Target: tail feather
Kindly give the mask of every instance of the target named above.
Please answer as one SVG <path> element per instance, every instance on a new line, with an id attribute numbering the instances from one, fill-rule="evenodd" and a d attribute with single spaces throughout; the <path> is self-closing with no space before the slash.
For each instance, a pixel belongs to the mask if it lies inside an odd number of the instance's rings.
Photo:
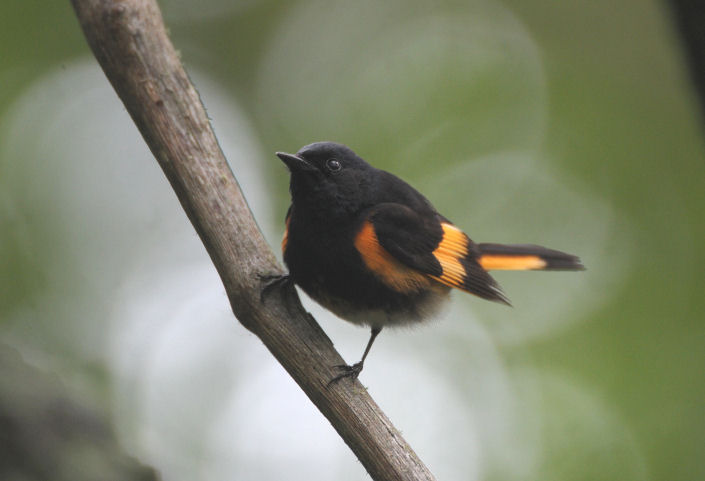
<path id="1" fill-rule="evenodd" d="M 486 270 L 584 270 L 585 268 L 577 256 L 535 245 L 527 244 L 506 245 L 502 244 L 482 243 L 477 245 L 480 252 L 478 263 Z"/>
<path id="2" fill-rule="evenodd" d="M 464 268 L 465 272 L 462 285 L 457 287 L 485 299 L 505 304 L 511 306 L 509 299 L 503 292 L 496 280 L 484 269 L 476 263 L 463 260 L 461 262 Z"/>

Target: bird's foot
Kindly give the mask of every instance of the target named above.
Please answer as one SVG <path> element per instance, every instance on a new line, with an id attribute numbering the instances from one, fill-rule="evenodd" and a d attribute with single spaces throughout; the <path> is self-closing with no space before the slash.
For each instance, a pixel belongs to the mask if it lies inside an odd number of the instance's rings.
<path id="1" fill-rule="evenodd" d="M 282 288 L 291 289 L 292 283 L 290 276 L 287 274 L 259 274 L 259 277 L 263 284 L 260 295 L 260 301 L 264 303 L 267 297 L 274 288 Z"/>
<path id="2" fill-rule="evenodd" d="M 300 309 L 300 304 L 293 280 L 289 274 L 273 274 L 275 275 L 260 274 L 259 277 L 263 284 L 260 294 L 260 302 L 264 304 L 267 297 L 275 290 L 279 291 L 282 295 L 286 310 L 291 313 L 298 305 Z"/>
<path id="3" fill-rule="evenodd" d="M 359 362 L 352 365 L 338 365 L 334 367 L 342 372 L 329 381 L 328 386 L 329 386 L 339 381 L 344 378 L 350 378 L 354 380 L 358 377 L 363 368 L 363 362 Z"/>

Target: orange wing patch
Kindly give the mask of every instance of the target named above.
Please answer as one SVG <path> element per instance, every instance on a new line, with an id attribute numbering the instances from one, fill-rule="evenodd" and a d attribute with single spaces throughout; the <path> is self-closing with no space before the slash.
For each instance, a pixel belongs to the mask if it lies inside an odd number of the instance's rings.
<path id="1" fill-rule="evenodd" d="M 545 268 L 547 265 L 546 261 L 535 255 L 519 255 L 515 256 L 507 255 L 491 255 L 482 255 L 478 260 L 479 264 L 486 270 L 539 270 Z"/>
<path id="2" fill-rule="evenodd" d="M 439 262 L 443 271 L 440 276 L 430 276 L 433 278 L 446 285 L 462 289 L 466 275 L 465 269 L 459 260 L 468 255 L 469 238 L 459 229 L 452 224 L 442 223 L 441 226 L 443 230 L 443 238 L 434 251 L 433 254 Z"/>
<path id="3" fill-rule="evenodd" d="M 415 292 L 430 286 L 429 279 L 423 274 L 401 263 L 380 245 L 373 224 L 366 220 L 355 238 L 354 244 L 366 266 L 383 282 L 395 290 L 405 293 Z"/>
<path id="4" fill-rule="evenodd" d="M 287 216 L 285 220 L 285 229 L 282 240 L 281 244 L 282 252 L 283 254 L 285 252 L 288 244 L 288 233 L 290 221 L 290 216 Z"/>

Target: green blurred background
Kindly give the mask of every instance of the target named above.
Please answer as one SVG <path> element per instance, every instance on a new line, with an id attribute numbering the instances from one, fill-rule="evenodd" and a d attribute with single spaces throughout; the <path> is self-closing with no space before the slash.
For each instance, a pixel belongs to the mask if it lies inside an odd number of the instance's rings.
<path id="1" fill-rule="evenodd" d="M 477 241 L 536 243 L 580 254 L 588 270 L 584 273 L 500 273 L 496 276 L 515 305 L 512 310 L 457 293 L 447 314 L 429 326 L 382 334 L 361 379 L 439 479 L 500 480 L 705 480 L 705 339 L 704 252 L 705 172 L 702 118 L 687 73 L 682 46 L 664 4 L 651 1 L 544 2 L 540 1 L 200 1 L 160 1 L 172 37 L 209 110 L 215 129 L 259 223 L 274 249 L 278 249 L 288 197 L 286 171 L 272 153 L 324 139 L 346 143 L 370 162 L 404 177 Z M 5 2 L 0 15 L 0 428 L 2 479 L 152 479 L 151 465 L 165 480 L 234 479 L 366 479 L 363 468 L 257 340 L 234 321 L 215 272 L 162 175 L 89 52 L 68 2 Z M 308 304 L 347 360 L 356 360 L 368 334 Z"/>

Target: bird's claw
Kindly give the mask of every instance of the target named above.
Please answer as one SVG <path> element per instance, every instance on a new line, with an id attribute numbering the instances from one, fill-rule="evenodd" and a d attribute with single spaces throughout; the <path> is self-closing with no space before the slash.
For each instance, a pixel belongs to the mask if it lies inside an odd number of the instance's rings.
<path id="1" fill-rule="evenodd" d="M 267 296 L 274 288 L 283 287 L 289 287 L 291 280 L 289 274 L 259 274 L 259 278 L 264 284 L 261 291 L 260 295 L 260 299 L 261 303 L 265 302 Z"/>
<path id="2" fill-rule="evenodd" d="M 363 362 L 359 362 L 352 365 L 343 364 L 334 366 L 334 367 L 342 372 L 329 381 L 328 386 L 329 386 L 339 381 L 344 378 L 351 378 L 352 380 L 356 380 L 363 368 Z"/>

